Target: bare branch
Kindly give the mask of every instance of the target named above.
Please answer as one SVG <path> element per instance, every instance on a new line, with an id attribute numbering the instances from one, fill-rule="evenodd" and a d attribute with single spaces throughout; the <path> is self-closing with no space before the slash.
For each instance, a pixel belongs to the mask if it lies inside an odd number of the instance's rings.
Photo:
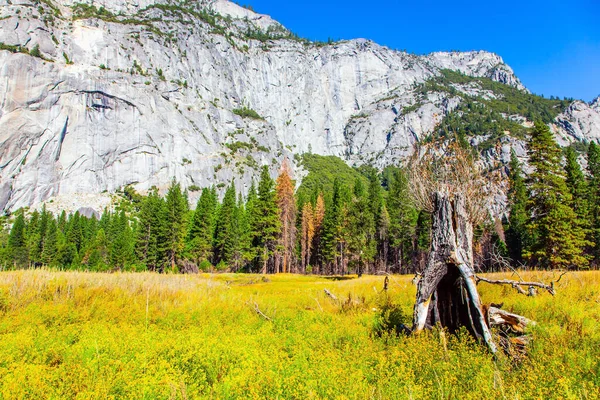
<path id="1" fill-rule="evenodd" d="M 528 292 L 524 290 L 521 286 L 537 287 L 547 290 L 551 295 L 555 295 L 554 281 L 549 285 L 539 282 L 529 282 L 509 280 L 504 279 L 500 280 L 495 280 L 489 279 L 479 276 L 475 276 L 477 282 L 481 281 L 492 284 L 497 284 L 510 285 L 522 294 L 528 295 Z"/>
<path id="2" fill-rule="evenodd" d="M 253 308 L 256 313 L 260 316 L 264 318 L 264 319 L 268 321 L 272 321 L 272 319 L 262 312 L 259 307 L 257 303 L 256 302 L 253 304 Z"/>
<path id="3" fill-rule="evenodd" d="M 329 297 L 335 301 L 339 301 L 338 298 L 327 289 L 324 289 L 325 294 Z"/>

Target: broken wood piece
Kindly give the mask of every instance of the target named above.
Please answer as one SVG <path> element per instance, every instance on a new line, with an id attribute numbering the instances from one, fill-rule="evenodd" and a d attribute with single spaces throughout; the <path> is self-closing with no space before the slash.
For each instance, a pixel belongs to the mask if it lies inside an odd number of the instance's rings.
<path id="1" fill-rule="evenodd" d="M 539 282 L 529 282 L 510 280 L 505 279 L 497 280 L 490 279 L 479 276 L 474 276 L 478 283 L 480 281 L 492 284 L 499 284 L 510 285 L 517 290 L 520 294 L 528 295 L 528 292 L 524 290 L 521 286 L 538 287 L 547 290 L 553 297 L 556 293 L 554 287 L 554 281 L 549 285 Z"/>
<path id="2" fill-rule="evenodd" d="M 262 312 L 259 307 L 257 303 L 254 303 L 254 308 L 255 312 L 266 320 L 268 321 L 272 321 L 272 319 Z"/>
<path id="3" fill-rule="evenodd" d="M 510 328 L 516 332 L 523 333 L 528 326 L 533 326 L 537 323 L 527 318 L 517 314 L 511 313 L 496 307 L 490 306 L 487 310 L 487 318 L 491 327 L 500 326 L 506 326 Z"/>
<path id="4" fill-rule="evenodd" d="M 338 301 L 338 298 L 327 289 L 324 289 L 325 294 L 335 301 Z"/>

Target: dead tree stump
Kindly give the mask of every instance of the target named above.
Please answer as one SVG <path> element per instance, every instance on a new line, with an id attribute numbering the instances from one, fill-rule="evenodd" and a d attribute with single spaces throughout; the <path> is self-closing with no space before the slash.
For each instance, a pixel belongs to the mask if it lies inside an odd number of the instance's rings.
<path id="1" fill-rule="evenodd" d="M 480 300 L 476 285 L 473 263 L 473 228 L 466 208 L 465 195 L 461 193 L 449 194 L 445 191 L 437 191 L 432 194 L 433 208 L 432 235 L 431 248 L 426 266 L 418 285 L 414 311 L 412 332 L 417 333 L 429 326 L 439 325 L 452 333 L 464 326 L 478 340 L 486 344 L 491 352 L 495 353 L 497 349 L 492 337 Z"/>

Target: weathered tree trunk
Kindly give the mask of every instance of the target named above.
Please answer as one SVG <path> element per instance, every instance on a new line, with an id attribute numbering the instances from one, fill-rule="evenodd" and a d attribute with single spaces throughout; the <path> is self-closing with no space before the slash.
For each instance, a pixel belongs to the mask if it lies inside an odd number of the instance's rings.
<path id="1" fill-rule="evenodd" d="M 418 333 L 427 326 L 439 325 L 453 333 L 464 326 L 473 336 L 487 345 L 492 352 L 496 352 L 496 347 L 487 324 L 476 286 L 473 265 L 473 228 L 466 211 L 464 194 L 451 195 L 437 191 L 433 195 L 434 208 L 432 226 L 432 241 L 428 261 L 418 285 L 413 321 L 412 333 Z"/>

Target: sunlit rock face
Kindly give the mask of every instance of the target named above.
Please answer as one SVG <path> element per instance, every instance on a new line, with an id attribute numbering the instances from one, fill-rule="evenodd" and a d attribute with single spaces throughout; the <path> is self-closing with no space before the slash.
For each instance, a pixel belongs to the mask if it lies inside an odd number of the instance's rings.
<path id="1" fill-rule="evenodd" d="M 488 52 L 438 53 L 420 56 L 392 50 L 362 39 L 329 44 L 312 43 L 292 37 L 284 27 L 272 19 L 223 0 L 200 1 L 187 6 L 168 1 L 105 0 L 102 9 L 83 7 L 73 0 L 38 2 L 0 0 L 0 55 L 0 209 L 7 210 L 36 205 L 51 198 L 72 209 L 87 205 L 97 210 L 106 205 L 111 193 L 130 184 L 143 193 L 154 185 L 163 191 L 174 178 L 190 189 L 234 181 L 239 190 L 246 191 L 261 165 L 268 165 L 273 176 L 285 157 L 295 166 L 298 182 L 304 174 L 293 156 L 307 152 L 339 156 L 351 163 L 369 162 L 380 167 L 402 161 L 418 141 L 429 135 L 440 121 L 460 103 L 460 98 L 440 93 L 417 94 L 417 85 L 439 75 L 442 69 L 452 69 L 471 76 L 487 77 L 525 91 L 523 85 L 499 56 Z M 555 130 L 562 141 L 599 139 L 600 109 L 597 101 L 589 105 L 576 101 L 556 119 Z M 194 201 L 198 192 L 192 189 L 189 200 Z M 257 112 L 249 117 L 247 109 Z"/>

